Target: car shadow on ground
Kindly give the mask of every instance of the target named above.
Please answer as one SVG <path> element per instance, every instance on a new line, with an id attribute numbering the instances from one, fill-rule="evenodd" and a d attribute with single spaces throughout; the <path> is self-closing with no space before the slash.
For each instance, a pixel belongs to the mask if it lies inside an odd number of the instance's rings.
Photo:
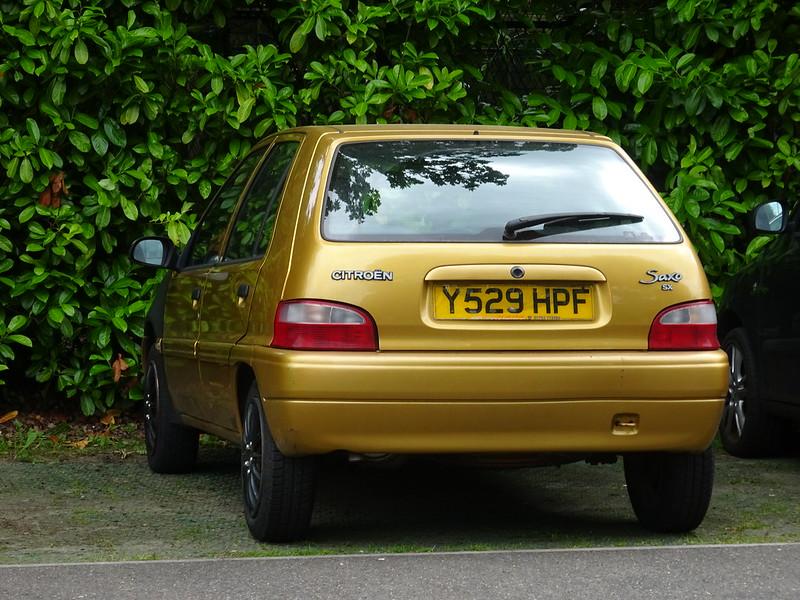
<path id="1" fill-rule="evenodd" d="M 589 465 L 581 461 L 556 467 L 505 469 L 473 468 L 425 460 L 413 460 L 397 465 L 350 463 L 335 457 L 321 460 L 311 529 L 305 544 L 318 548 L 351 548 L 355 551 L 462 549 L 688 543 L 728 541 L 769 541 L 773 537 L 800 534 L 796 516 L 787 507 L 784 486 L 800 479 L 799 448 L 794 446 L 787 456 L 770 460 L 739 460 L 716 449 L 717 475 L 714 495 L 706 520 L 696 532 L 680 535 L 655 534 L 640 527 L 629 504 L 621 461 L 608 465 Z M 205 453 L 195 474 L 208 476 L 237 499 L 240 494 L 237 449 L 227 448 Z M 733 513 L 729 505 L 738 507 Z"/>
<path id="2" fill-rule="evenodd" d="M 510 546 L 552 542 L 556 544 L 566 536 L 575 544 L 596 545 L 598 538 L 614 545 L 615 539 L 636 540 L 646 543 L 655 537 L 638 525 L 628 502 L 621 464 L 591 466 L 581 463 L 552 467 L 499 469 L 457 466 L 425 460 L 413 460 L 397 465 L 357 463 L 331 458 L 320 461 L 315 508 L 308 543 L 323 546 L 360 545 L 370 548 L 425 549 L 469 546 L 477 549 L 497 545 Z M 202 455 L 195 474 L 217 480 L 216 485 L 224 485 L 233 494 L 239 494 L 238 452 L 231 448 Z"/>

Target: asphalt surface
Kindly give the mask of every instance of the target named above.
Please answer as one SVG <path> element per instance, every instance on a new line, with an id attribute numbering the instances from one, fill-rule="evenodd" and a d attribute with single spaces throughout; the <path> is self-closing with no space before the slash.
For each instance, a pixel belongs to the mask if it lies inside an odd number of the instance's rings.
<path id="1" fill-rule="evenodd" d="M 797 600 L 800 596 L 800 544 L 762 544 L 758 545 L 688 546 L 499 552 L 337 556 L 68 564 L 52 565 L 0 566 L 0 598 L 11 600 L 41 599 L 134 599 L 145 598 L 180 599 L 365 599 L 409 599 L 432 598 L 443 600 L 523 598 L 527 600 L 558 599 L 684 599 L 695 598 Z"/>

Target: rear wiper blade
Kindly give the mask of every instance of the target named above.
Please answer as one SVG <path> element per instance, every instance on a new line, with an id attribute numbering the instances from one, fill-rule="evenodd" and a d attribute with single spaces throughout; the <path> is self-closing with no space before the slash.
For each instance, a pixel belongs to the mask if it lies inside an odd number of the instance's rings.
<path id="1" fill-rule="evenodd" d="M 640 215 L 624 213 L 593 212 L 585 213 L 555 213 L 522 217 L 508 221 L 505 225 L 503 236 L 503 240 L 513 240 L 518 239 L 518 232 L 535 226 L 544 225 L 544 229 L 531 232 L 524 237 L 527 239 L 565 232 L 560 226 L 565 226 L 572 230 L 583 230 L 642 222 L 644 217 Z"/>

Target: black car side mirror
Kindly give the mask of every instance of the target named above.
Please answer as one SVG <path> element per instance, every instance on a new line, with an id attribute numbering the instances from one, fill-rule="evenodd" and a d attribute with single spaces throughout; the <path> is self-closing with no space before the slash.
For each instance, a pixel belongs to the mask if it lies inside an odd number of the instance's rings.
<path id="1" fill-rule="evenodd" d="M 173 270 L 177 268 L 177 252 L 175 246 L 168 238 L 160 237 L 142 237 L 133 242 L 131 246 L 129 255 L 132 260 L 139 264 L 152 267 L 172 269 Z"/>
<path id="2" fill-rule="evenodd" d="M 755 230 L 760 233 L 780 233 L 785 229 L 786 221 L 784 208 L 780 202 L 776 201 L 772 201 L 758 205 L 753 213 L 753 220 Z"/>

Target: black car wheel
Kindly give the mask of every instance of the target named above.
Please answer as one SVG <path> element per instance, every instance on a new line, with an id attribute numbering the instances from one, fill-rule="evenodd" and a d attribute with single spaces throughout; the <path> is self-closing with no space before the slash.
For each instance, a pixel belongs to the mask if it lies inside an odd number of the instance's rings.
<path id="1" fill-rule="evenodd" d="M 693 530 L 702 522 L 709 505 L 714 480 L 714 464 L 712 452 L 710 448 L 699 454 L 681 453 L 677 454 L 655 453 L 632 454 L 624 456 L 624 471 L 630 502 L 639 521 L 646 528 L 656 532 L 669 533 L 681 533 Z"/>
<path id="2" fill-rule="evenodd" d="M 164 380 L 163 359 L 155 346 L 151 346 L 148 353 L 148 361 L 143 381 L 144 403 L 144 427 L 148 466 L 156 473 L 178 473 L 190 471 L 196 462 L 199 434 L 197 430 L 174 423 L 170 420 L 171 402 Z"/>
<path id="3" fill-rule="evenodd" d="M 313 507 L 315 472 L 315 457 L 291 457 L 283 455 L 273 440 L 266 420 L 257 385 L 254 381 L 249 388 L 243 411 L 241 459 L 242 487 L 246 522 L 253 537 L 259 541 L 288 542 L 304 538 L 309 527 Z"/>
<path id="4" fill-rule="evenodd" d="M 719 429 L 722 446 L 732 455 L 745 458 L 763 456 L 779 451 L 782 437 L 782 426 L 778 420 L 766 413 L 757 392 L 757 373 L 754 355 L 744 328 L 735 328 L 725 336 L 722 345 L 729 358 L 729 385 Z"/>

